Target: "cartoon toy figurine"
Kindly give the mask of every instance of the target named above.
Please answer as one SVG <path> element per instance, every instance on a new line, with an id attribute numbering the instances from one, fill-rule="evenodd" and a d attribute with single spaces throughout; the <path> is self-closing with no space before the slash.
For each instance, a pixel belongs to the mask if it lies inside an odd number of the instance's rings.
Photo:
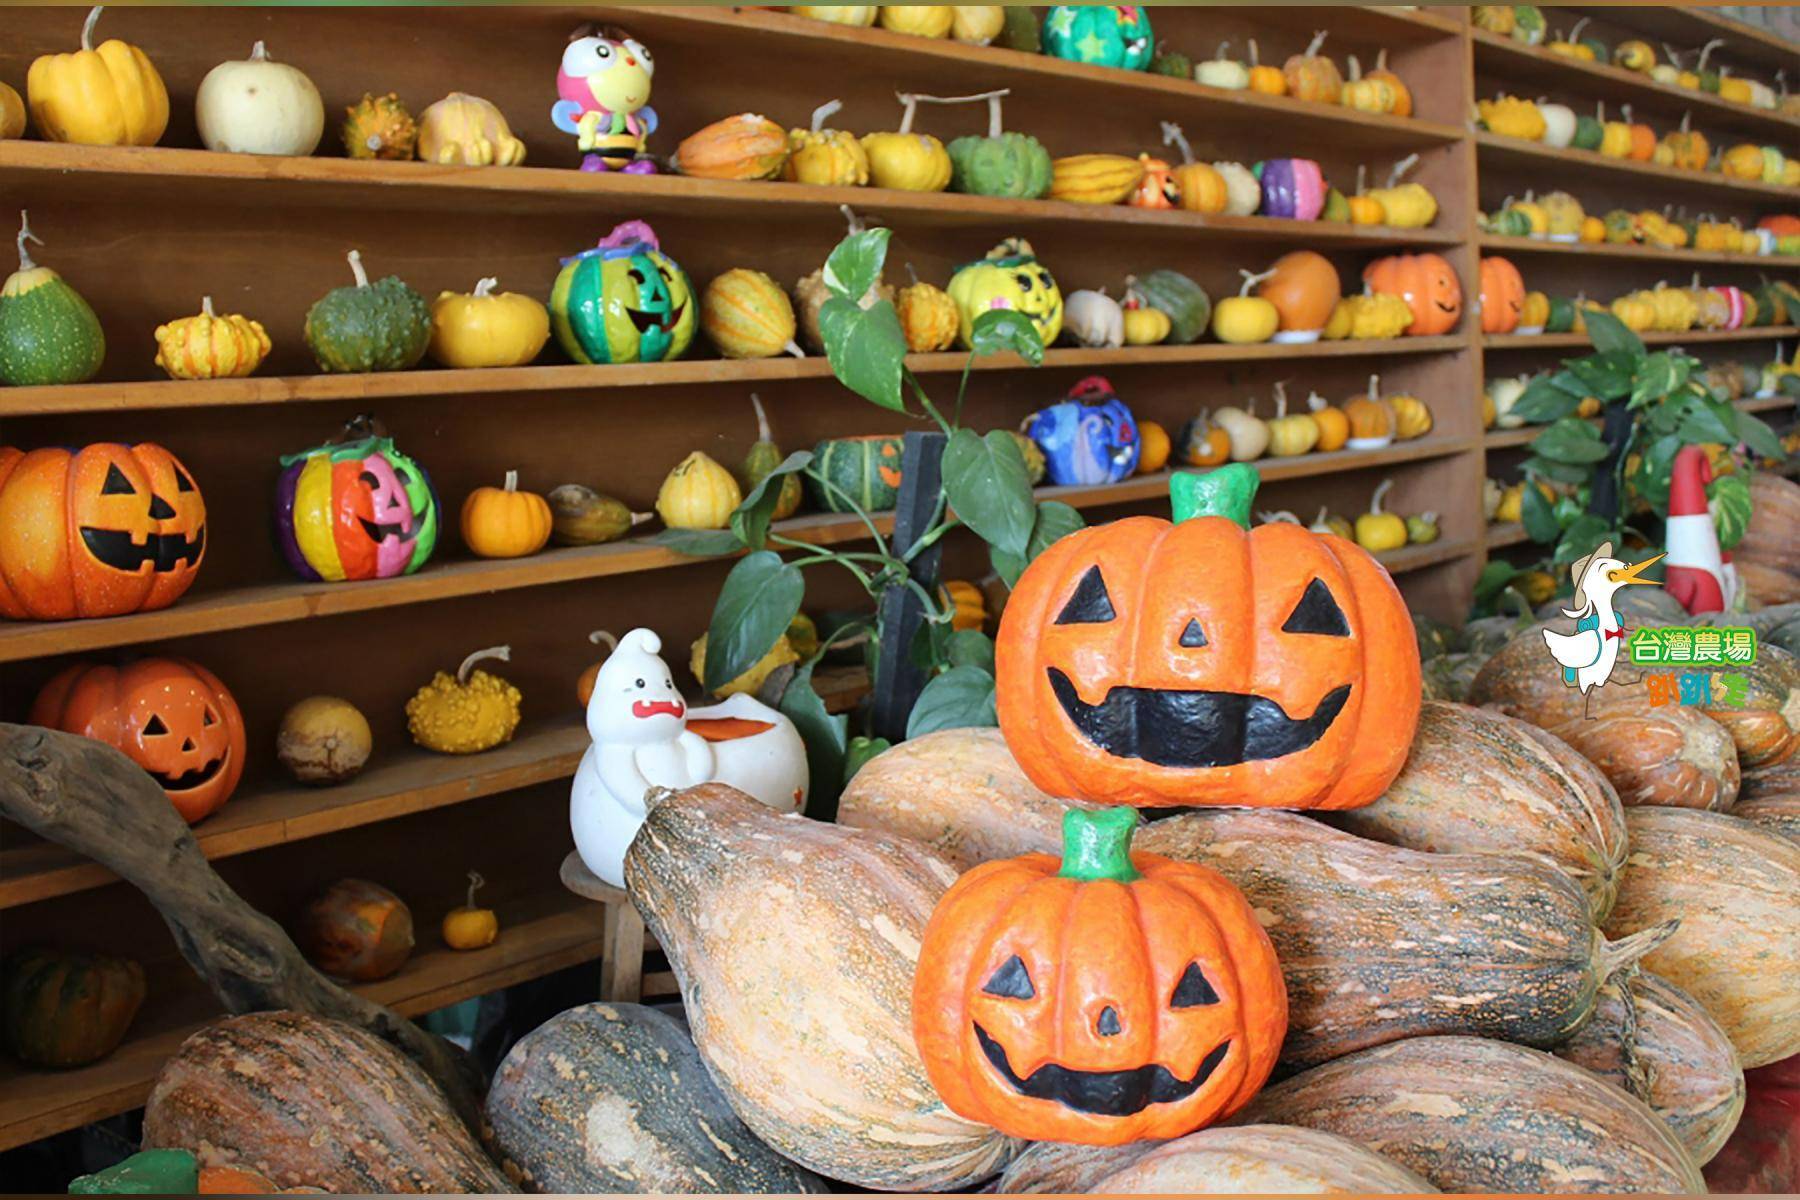
<path id="1" fill-rule="evenodd" d="M 659 656 L 661 641 L 653 631 L 639 628 L 626 634 L 598 671 L 585 720 L 593 742 L 579 764 L 572 787 L 570 817 L 576 847 L 588 869 L 611 886 L 623 887 L 623 856 L 647 814 L 646 793 L 653 788 L 682 789 L 713 781 L 731 785 L 779 812 L 794 812 L 802 807 L 809 787 L 805 750 L 796 728 L 785 716 L 742 693 L 710 708 L 690 710 L 674 685 L 672 671 Z"/>
<path id="2" fill-rule="evenodd" d="M 576 135 L 579 149 L 587 153 L 580 168 L 585 171 L 620 171 L 639 174 L 656 173 L 656 166 L 646 155 L 646 139 L 657 128 L 657 114 L 648 105 L 655 65 L 647 48 L 621 30 L 607 29 L 600 33 L 574 38 L 564 51 L 557 79 L 560 100 L 552 108 L 552 121 L 559 130 Z"/>
<path id="3" fill-rule="evenodd" d="M 1706 487 L 1713 481 L 1713 471 L 1705 449 L 1692 444 L 1679 450 L 1671 469 L 1669 508 L 1665 537 L 1668 551 L 1664 589 L 1692 615 L 1730 610 L 1735 600 L 1737 577 L 1729 555 L 1721 552 L 1715 521 L 1709 509 Z"/>
<path id="4" fill-rule="evenodd" d="M 1569 635 L 1546 629 L 1542 634 L 1553 659 L 1562 667 L 1565 685 L 1578 688 L 1583 694 L 1585 716 L 1593 689 L 1605 685 L 1612 674 L 1627 635 L 1613 605 L 1613 596 L 1622 587 L 1634 584 L 1654 586 L 1655 580 L 1641 578 L 1642 572 L 1664 556 L 1660 555 L 1629 565 L 1613 556 L 1613 545 L 1606 541 L 1587 557 L 1577 561 L 1572 568 L 1575 607 L 1564 609 L 1564 615 L 1576 619 L 1575 631 Z"/>

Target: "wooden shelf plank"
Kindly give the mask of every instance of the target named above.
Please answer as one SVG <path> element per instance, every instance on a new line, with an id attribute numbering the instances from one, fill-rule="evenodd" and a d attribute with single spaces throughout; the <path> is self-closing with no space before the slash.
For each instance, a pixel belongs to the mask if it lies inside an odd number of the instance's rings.
<path id="1" fill-rule="evenodd" d="M 1800 201 L 1800 189 L 1782 185 L 1733 179 L 1718 173 L 1684 170 L 1651 162 L 1610 158 L 1593 151 L 1553 148 L 1542 144 L 1480 131 L 1474 134 L 1480 164 L 1535 173 L 1541 179 L 1548 176 L 1565 186 L 1583 177 L 1616 181 L 1637 179 L 1647 187 L 1654 186 L 1657 199 L 1667 201 L 1670 190 L 1702 198 L 1763 205 L 1772 200 L 1793 204 Z"/>
<path id="2" fill-rule="evenodd" d="M 66 1071 L 33 1070 L 9 1059 L 0 1059 L 0 1150 L 142 1106 L 162 1065 L 189 1035 L 222 1012 L 195 977 L 191 989 L 149 997 L 126 1042 L 106 1058 L 90 1066 Z M 498 905 L 502 934 L 490 948 L 462 953 L 438 947 L 416 953 L 394 977 L 355 990 L 412 1017 L 600 956 L 602 933 L 599 907 L 566 892 L 552 881 L 553 889 Z"/>
<path id="3" fill-rule="evenodd" d="M 1410 545 L 1401 549 L 1377 554 L 1377 558 L 1393 576 L 1419 570 L 1479 553 L 1483 546 L 1482 539 L 1464 539 L 1453 541 L 1442 540 L 1422 545 Z"/>
<path id="4" fill-rule="evenodd" d="M 1800 255 L 1759 255 L 1701 252 L 1688 249 L 1672 249 L 1633 244 L 1553 242 L 1546 239 L 1509 237 L 1483 233 L 1477 240 L 1483 250 L 1507 255 L 1542 254 L 1607 259 L 1665 262 L 1682 265 L 1720 265 L 1765 271 L 1800 271 Z"/>
<path id="5" fill-rule="evenodd" d="M 696 561 L 644 538 L 598 546 L 555 549 L 519 560 L 458 559 L 428 566 L 417 574 L 361 583 L 275 583 L 197 595 L 166 609 L 110 618 L 60 622 L 0 622 L 0 662 L 14 661 L 504 591 L 676 567 Z M 1257 463 L 1265 481 L 1287 480 L 1449 456 L 1475 446 L 1477 438 L 1428 437 L 1372 451 L 1342 451 Z M 1086 508 L 1131 503 L 1167 494 L 1166 472 L 1097 487 L 1039 488 L 1039 496 Z M 851 514 L 813 514 L 778 523 L 777 528 L 789 537 L 820 546 L 858 540 L 866 533 L 860 521 Z M 891 513 L 876 518 L 884 533 L 892 528 Z"/>
<path id="6" fill-rule="evenodd" d="M 1668 42 L 1679 48 L 1695 48 L 1714 38 L 1725 38 L 1727 43 L 1722 59 L 1743 61 L 1764 68 L 1772 75 L 1776 69 L 1794 67 L 1796 45 L 1767 31 L 1697 5 L 1653 5 L 1622 7 L 1606 5 L 1571 6 L 1561 12 L 1571 21 L 1583 16 L 1628 25 L 1635 32 L 1658 44 Z"/>
<path id="7" fill-rule="evenodd" d="M 1739 400 L 1737 405 L 1745 411 L 1753 413 L 1770 412 L 1784 410 L 1794 412 L 1800 405 L 1793 396 L 1778 395 L 1768 396 L 1755 396 Z"/>
<path id="8" fill-rule="evenodd" d="M 1770 341 L 1794 337 L 1800 328 L 1791 326 L 1763 327 L 1728 330 L 1669 332 L 1646 331 L 1640 334 L 1641 340 L 1650 345 L 1680 345 L 1733 342 Z M 1590 343 L 1586 333 L 1565 333 L 1530 335 L 1488 335 L 1483 338 L 1483 346 L 1488 350 L 1545 349 L 1563 347 L 1588 347 Z"/>
<path id="9" fill-rule="evenodd" d="M 478 370 L 439 370 L 184 381 L 168 380 L 9 388 L 0 390 L 0 417 L 345 401 L 352 400 L 506 394 L 568 390 L 702 384 L 740 386 L 770 381 L 830 377 L 832 368 L 824 357 L 783 357 L 759 360 L 687 360 L 663 363 L 600 365 L 546 365 Z M 1114 370 L 1128 367 L 1429 354 L 1461 350 L 1469 343 L 1460 335 L 1355 341 L 1325 341 L 1299 345 L 1210 343 L 1109 349 L 1053 348 L 1046 351 L 1043 367 Z M 960 373 L 969 361 L 966 352 L 908 355 L 908 366 L 916 373 Z M 978 358 L 976 370 L 1034 370 L 1014 354 Z"/>
<path id="10" fill-rule="evenodd" d="M 1545 426 L 1526 426 L 1519 428 L 1489 430 L 1483 439 L 1486 447 L 1489 451 L 1526 445 L 1540 433 Z"/>
<path id="11" fill-rule="evenodd" d="M 1486 534 L 1486 545 L 1489 550 L 1503 548 L 1531 540 L 1520 522 L 1498 522 L 1489 525 Z"/>

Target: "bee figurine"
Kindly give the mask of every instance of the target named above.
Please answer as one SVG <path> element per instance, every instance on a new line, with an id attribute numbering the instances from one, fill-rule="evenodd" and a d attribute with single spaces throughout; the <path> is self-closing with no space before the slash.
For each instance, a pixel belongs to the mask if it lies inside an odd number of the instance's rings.
<path id="1" fill-rule="evenodd" d="M 557 79 L 560 100 L 552 107 L 552 121 L 559 130 L 576 135 L 578 148 L 586 153 L 580 169 L 587 171 L 621 171 L 637 174 L 656 173 L 656 166 L 646 153 L 646 139 L 657 128 L 657 114 L 648 105 L 655 65 L 647 47 L 621 30 L 612 28 L 573 37 L 564 51 Z"/>

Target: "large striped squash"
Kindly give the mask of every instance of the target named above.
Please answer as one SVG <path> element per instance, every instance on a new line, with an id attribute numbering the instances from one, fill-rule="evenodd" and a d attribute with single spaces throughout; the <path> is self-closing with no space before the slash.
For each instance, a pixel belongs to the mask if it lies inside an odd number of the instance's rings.
<path id="1" fill-rule="evenodd" d="M 1756 825 L 1800 845 L 1800 791 L 1781 794 L 1770 794 L 1740 802 L 1732 811 L 1732 815 Z"/>
<path id="2" fill-rule="evenodd" d="M 673 166 L 682 174 L 702 178 L 729 180 L 771 179 L 780 175 L 789 154 L 789 144 L 786 132 L 780 125 L 760 115 L 746 112 L 719 120 L 696 131 L 679 144 L 672 159 Z"/>
<path id="3" fill-rule="evenodd" d="M 390 437 L 370 435 L 326 443 L 283 459 L 275 490 L 274 526 L 278 544 L 289 566 L 303 579 L 338 581 L 383 578 L 416 572 L 433 553 L 439 526 L 439 501 L 424 467 L 397 449 Z"/>
<path id="4" fill-rule="evenodd" d="M 1622 805 L 1652 805 L 1727 810 L 1735 802 L 1741 782 L 1736 746 L 1722 726 L 1709 717 L 1690 708 L 1669 705 L 1658 708 L 1632 705 L 1609 708 L 1599 716 L 1572 720 L 1553 726 L 1549 731 L 1595 765 L 1615 787 Z"/>
<path id="5" fill-rule="evenodd" d="M 205 1166 L 236 1166 L 254 1170 L 284 1188 L 310 1186 L 334 1193 L 509 1192 L 513 1190 L 423 1071 L 391 1046 L 359 1028 L 287 1010 L 226 1017 L 189 1037 L 161 1069 L 144 1110 L 144 1147 L 192 1150 Z"/>
<path id="6" fill-rule="evenodd" d="M 803 353 L 794 341 L 798 323 L 792 303 L 785 291 L 768 274 L 748 268 L 734 268 L 711 280 L 701 297 L 701 320 L 704 331 L 723 356 L 729 359 L 756 359 L 773 357 L 788 352 L 801 357 Z"/>
<path id="7" fill-rule="evenodd" d="M 1765 471 L 1760 471 L 1752 476 L 1750 483 L 1752 506 L 1751 518 L 1743 538 L 1733 551 L 1735 557 L 1758 560 L 1792 573 L 1800 573 L 1800 488 L 1800 483 Z"/>
<path id="8" fill-rule="evenodd" d="M 1122 155 L 1094 153 L 1060 158 L 1053 161 L 1049 195 L 1051 199 L 1080 204 L 1109 205 L 1122 203 L 1133 193 L 1145 172 L 1145 164 L 1139 159 Z"/>
<path id="9" fill-rule="evenodd" d="M 807 472 L 807 484 L 813 503 L 822 510 L 833 512 L 850 512 L 853 504 L 866 512 L 890 511 L 895 506 L 902 480 L 903 440 L 897 436 L 873 435 L 833 439 L 820 442 L 815 448 L 813 461 Z"/>
<path id="10" fill-rule="evenodd" d="M 577 363 L 620 363 L 665 361 L 681 357 L 691 343 L 698 320 L 692 287 L 683 269 L 662 251 L 655 233 L 647 223 L 632 220 L 618 226 L 594 248 L 564 260 L 550 296 L 552 326 L 561 348 Z"/>

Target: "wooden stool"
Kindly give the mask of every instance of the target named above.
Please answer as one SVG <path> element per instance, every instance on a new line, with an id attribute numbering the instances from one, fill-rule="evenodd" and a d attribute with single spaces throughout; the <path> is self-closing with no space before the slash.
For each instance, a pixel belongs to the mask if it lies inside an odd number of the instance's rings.
<path id="1" fill-rule="evenodd" d="M 560 879 L 569 891 L 603 905 L 603 947 L 599 996 L 602 1001 L 635 1002 L 648 997 L 679 995 L 679 987 L 672 972 L 643 973 L 643 961 L 646 950 L 658 950 L 627 893 L 600 880 L 589 870 L 576 851 L 569 852 L 560 868 Z"/>

